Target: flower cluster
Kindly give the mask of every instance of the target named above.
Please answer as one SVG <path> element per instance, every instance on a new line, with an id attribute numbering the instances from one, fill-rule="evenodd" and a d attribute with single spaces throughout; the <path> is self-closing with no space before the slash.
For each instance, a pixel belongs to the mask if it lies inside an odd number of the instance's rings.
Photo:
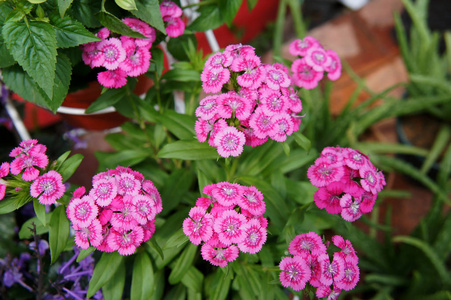
<path id="1" fill-rule="evenodd" d="M 331 261 L 326 246 L 319 235 L 313 232 L 298 235 L 290 242 L 288 250 L 292 256 L 283 257 L 279 265 L 281 272 L 279 276 L 282 285 L 291 288 L 296 291 L 303 290 L 307 283 L 317 288 L 316 295 L 318 298 L 337 299 L 343 289 L 348 291 L 353 289 L 359 280 L 358 258 L 352 244 L 338 235 L 332 237 L 333 244 L 338 247 L 341 251 L 334 252 Z"/>
<path id="2" fill-rule="evenodd" d="M 382 171 L 378 171 L 367 156 L 356 150 L 350 148 L 332 147 L 326 147 L 322 151 L 320 156 L 308 170 L 307 175 L 313 185 L 319 188 L 314 195 L 314 200 L 317 206 L 321 209 L 325 209 L 328 213 L 335 214 L 341 214 L 342 218 L 348 221 L 352 222 L 360 218 L 363 214 L 371 211 L 375 203 L 378 194 L 386 183 Z"/>
<path id="3" fill-rule="evenodd" d="M 263 144 L 270 138 L 278 142 L 283 142 L 290 135 L 299 129 L 301 118 L 297 115 L 302 109 L 302 103 L 294 89 L 290 87 L 291 81 L 286 67 L 277 63 L 272 65 L 262 64 L 260 58 L 256 55 L 253 47 L 246 45 L 228 45 L 223 52 L 218 52 L 208 58 L 201 76 L 202 85 L 205 92 L 215 94 L 207 96 L 200 101 L 200 105 L 196 110 L 197 119 L 195 126 L 197 138 L 200 142 L 204 142 L 208 139 L 209 145 L 216 148 L 221 157 L 238 156 L 242 153 L 244 144 L 254 147 Z"/>
<path id="4" fill-rule="evenodd" d="M 183 231 L 189 238 L 192 243 L 196 245 L 203 243 L 201 250 L 201 254 L 204 260 L 209 261 L 212 265 L 224 267 L 230 262 L 235 260 L 238 256 L 240 251 L 247 253 L 256 253 L 260 251 L 267 238 L 267 220 L 263 217 L 266 207 L 262 194 L 258 189 L 253 186 L 243 186 L 235 183 L 223 182 L 215 184 L 211 184 L 204 187 L 203 193 L 211 197 L 200 197 L 197 201 L 195 207 L 191 208 L 189 215 L 183 222 Z"/>
<path id="5" fill-rule="evenodd" d="M 122 255 L 130 255 L 144 242 L 150 239 L 155 231 L 155 216 L 162 211 L 162 203 L 160 195 L 151 180 L 145 180 L 142 174 L 129 168 L 118 166 L 117 168 L 96 174 L 92 179 L 93 188 L 85 196 L 85 188 L 81 187 L 75 190 L 67 208 L 67 215 L 72 224 L 75 231 L 75 242 L 81 249 L 86 249 L 90 246 L 96 247 L 98 251 L 110 252 L 117 251 Z"/>
<path id="6" fill-rule="evenodd" d="M 155 29 L 139 19 L 133 18 L 125 18 L 121 20 L 128 26 L 135 31 L 141 34 L 147 38 L 134 38 L 122 35 L 118 37 L 105 27 L 99 30 L 97 34 L 101 41 L 83 44 L 81 48 L 83 51 L 82 56 L 84 63 L 88 65 L 92 68 L 97 67 L 104 67 L 106 71 L 99 72 L 97 76 L 98 82 L 103 86 L 109 88 L 119 88 L 124 86 L 127 82 L 127 77 L 136 77 L 145 73 L 148 69 L 150 65 L 151 54 L 150 50 L 156 38 L 156 33 Z M 160 8 L 164 21 L 167 25 L 166 29 L 169 36 L 176 37 L 184 33 L 185 25 L 181 19 L 182 11 L 175 3 L 166 0 L 161 3 Z"/>
<path id="7" fill-rule="evenodd" d="M 315 38 L 308 36 L 303 39 L 298 39 L 292 42 L 289 47 L 290 54 L 299 58 L 295 59 L 291 67 L 293 83 L 297 86 L 307 89 L 311 89 L 315 88 L 323 77 L 325 71 L 330 80 L 337 80 L 341 75 L 341 61 L 335 51 L 331 50 L 325 50 Z"/>
<path id="8" fill-rule="evenodd" d="M 15 158 L 11 163 L 3 162 L 0 166 L 0 201 L 5 197 L 6 190 L 9 185 L 13 188 L 21 189 L 21 187 L 17 186 L 11 180 L 9 183 L 2 179 L 10 174 L 14 175 L 18 175 L 22 173 L 21 179 L 27 182 L 31 182 L 30 191 L 31 196 L 38 199 L 41 204 L 48 205 L 52 204 L 62 197 L 66 189 L 61 174 L 54 170 L 51 170 L 41 175 L 41 172 L 49 165 L 49 159 L 45 153 L 47 149 L 45 145 L 39 144 L 37 140 L 33 139 L 22 141 L 19 145 L 10 152 L 9 156 Z M 21 186 L 25 186 L 17 182 L 16 183 Z"/>

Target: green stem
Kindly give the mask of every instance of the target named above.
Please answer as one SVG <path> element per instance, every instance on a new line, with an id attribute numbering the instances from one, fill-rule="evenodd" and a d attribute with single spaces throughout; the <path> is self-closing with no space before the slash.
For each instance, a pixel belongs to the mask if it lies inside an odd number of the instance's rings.
<path id="1" fill-rule="evenodd" d="M 283 33 L 285 20 L 286 12 L 286 4 L 287 0 L 281 0 L 279 4 L 278 11 L 273 38 L 273 52 L 275 57 L 281 57 L 281 49 L 283 41 Z"/>
<path id="2" fill-rule="evenodd" d="M 299 0 L 288 0 L 288 6 L 290 7 L 290 11 L 293 18 L 295 30 L 298 37 L 302 38 L 306 36 L 307 29 L 306 28 L 305 23 L 303 20 L 301 9 L 300 2 Z"/>
<path id="3" fill-rule="evenodd" d="M 155 70 L 155 79 L 154 83 L 156 92 L 157 102 L 159 108 L 159 112 L 162 114 L 163 113 L 163 109 L 161 97 L 160 90 L 160 81 L 158 77 L 158 74 Z"/>

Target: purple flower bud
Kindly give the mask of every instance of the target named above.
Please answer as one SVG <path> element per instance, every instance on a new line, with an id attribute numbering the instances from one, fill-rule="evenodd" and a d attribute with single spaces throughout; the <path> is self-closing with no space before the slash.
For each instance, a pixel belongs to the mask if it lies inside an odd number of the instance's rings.
<path id="1" fill-rule="evenodd" d="M 48 245 L 47 241 L 43 240 L 40 240 L 38 246 L 39 253 L 41 256 L 45 255 L 46 250 L 49 249 L 49 245 Z M 34 241 L 29 244 L 29 248 L 35 251 L 36 251 L 36 245 L 35 241 Z"/>

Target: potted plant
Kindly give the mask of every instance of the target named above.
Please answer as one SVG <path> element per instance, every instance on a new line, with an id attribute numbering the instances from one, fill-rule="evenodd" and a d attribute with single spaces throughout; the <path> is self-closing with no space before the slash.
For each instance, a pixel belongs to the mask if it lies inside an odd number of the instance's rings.
<path id="1" fill-rule="evenodd" d="M 442 21 L 441 31 L 434 31 L 429 25 L 429 18 L 440 18 L 436 16 L 429 16 L 428 12 L 446 11 L 446 2 L 418 1 L 403 0 L 410 25 L 410 33 L 397 14 L 395 18 L 395 27 L 403 61 L 409 76 L 409 80 L 406 84 L 406 92 L 402 103 L 407 107 L 416 100 L 422 101 L 425 103 L 415 109 L 410 110 L 409 114 L 398 118 L 397 128 L 399 137 L 402 142 L 407 143 L 430 150 L 427 159 L 411 156 L 407 156 L 413 163 L 421 167 L 422 173 L 427 173 L 431 167 L 436 174 L 438 170 L 438 165 L 433 163 L 439 160 L 445 147 L 449 143 L 451 120 L 451 101 L 450 76 L 451 34 L 445 30 L 451 28 L 445 17 Z"/>

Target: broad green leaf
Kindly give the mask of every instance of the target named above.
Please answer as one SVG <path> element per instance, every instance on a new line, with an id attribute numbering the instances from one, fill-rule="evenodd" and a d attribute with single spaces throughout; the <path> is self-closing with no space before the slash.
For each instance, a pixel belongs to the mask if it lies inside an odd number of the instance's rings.
<path id="1" fill-rule="evenodd" d="M 90 114 L 99 111 L 115 104 L 125 98 L 127 94 L 126 88 L 120 88 L 118 89 L 109 89 L 98 97 L 96 101 L 95 101 L 86 109 L 86 113 Z"/>
<path id="2" fill-rule="evenodd" d="M 308 152 L 311 148 L 311 141 L 306 137 L 299 131 L 298 131 L 294 133 L 293 134 L 294 138 L 296 143 L 302 148 Z"/>
<path id="3" fill-rule="evenodd" d="M 195 70 L 179 69 L 172 69 L 165 73 L 162 77 L 162 79 L 169 80 L 184 82 L 199 81 L 200 81 L 200 74 L 199 72 Z"/>
<path id="4" fill-rule="evenodd" d="M 181 228 L 171 236 L 167 241 L 164 247 L 163 246 L 163 250 L 175 247 L 180 247 L 185 244 L 189 240 L 187 236 L 183 233 L 183 229 Z"/>
<path id="5" fill-rule="evenodd" d="M 68 16 L 61 18 L 57 14 L 53 14 L 49 17 L 54 27 L 56 33 L 57 45 L 60 48 L 67 48 L 77 46 L 82 44 L 92 42 L 99 41 L 101 40 L 85 28 L 82 24 Z"/>
<path id="6" fill-rule="evenodd" d="M 56 69 L 53 88 L 53 97 L 48 105 L 53 112 L 56 113 L 56 111 L 61 105 L 65 99 L 68 93 L 71 78 L 72 68 L 70 61 L 68 57 L 61 53 L 57 58 Z"/>
<path id="7" fill-rule="evenodd" d="M 83 159 L 83 155 L 79 154 L 74 154 L 74 155 L 65 160 L 62 164 L 58 169 L 57 171 L 62 175 L 63 181 L 67 181 L 73 174 L 77 169 Z"/>
<path id="8" fill-rule="evenodd" d="M 45 205 L 41 204 L 38 199 L 35 199 L 34 197 L 33 202 L 34 210 L 37 217 L 40 222 L 45 226 L 47 225 L 47 222 L 45 209 Z"/>
<path id="9" fill-rule="evenodd" d="M 194 160 L 215 159 L 219 156 L 215 148 L 209 146 L 208 143 L 200 143 L 195 140 L 180 140 L 164 146 L 159 152 L 157 156 L 160 158 L 168 158 L 188 160 Z"/>
<path id="10" fill-rule="evenodd" d="M 245 286 L 251 289 L 251 295 L 255 295 L 258 298 L 262 298 L 261 292 L 262 290 L 261 279 L 256 272 L 247 266 L 246 266 L 242 264 L 237 264 L 241 267 L 241 271 L 239 276 L 237 273 L 237 278 L 241 277 Z M 243 284 L 241 287 L 244 288 Z"/>
<path id="11" fill-rule="evenodd" d="M 137 8 L 134 0 L 115 0 L 116 4 L 120 7 L 125 10 L 137 10 Z"/>
<path id="12" fill-rule="evenodd" d="M 178 138 L 182 140 L 187 140 L 192 139 L 195 135 L 194 127 L 196 118 L 195 117 L 183 114 L 180 114 L 172 110 L 167 110 L 163 114 L 158 116 L 158 121 L 162 123 L 166 128 Z"/>
<path id="13" fill-rule="evenodd" d="M 33 222 L 35 224 L 36 228 L 36 233 L 37 235 L 41 235 L 48 232 L 50 228 L 48 224 L 45 227 L 37 217 L 33 217 L 33 218 L 27 220 L 22 226 L 19 232 L 19 238 L 22 239 L 28 239 L 32 238 L 33 234 L 32 230 L 33 226 Z M 53 212 L 51 212 L 46 214 L 46 221 L 50 219 Z"/>
<path id="14" fill-rule="evenodd" d="M 60 17 L 63 18 L 64 18 L 65 13 L 70 6 L 72 4 L 73 0 L 57 0 L 57 3 Z"/>
<path id="15" fill-rule="evenodd" d="M 156 240 L 157 239 L 151 239 L 145 243 L 151 248 L 155 250 L 159 255 L 162 260 L 164 260 L 164 254 L 161 248 Z"/>
<path id="16" fill-rule="evenodd" d="M 163 210 L 161 215 L 164 216 L 171 212 L 181 202 L 183 198 L 189 191 L 194 179 L 193 173 L 188 169 L 178 169 L 172 173 L 165 182 L 165 186 L 160 190 L 161 198 L 165 200 Z"/>
<path id="17" fill-rule="evenodd" d="M 204 275 L 198 269 L 193 266 L 191 266 L 188 270 L 183 276 L 181 280 L 182 283 L 189 289 L 193 291 L 198 293 L 202 292 L 202 288 L 204 277 Z"/>
<path id="18" fill-rule="evenodd" d="M 113 153 L 98 153 L 100 152 L 95 153 L 96 157 L 103 163 L 98 167 L 101 169 L 115 168 L 119 165 L 130 166 L 135 165 L 141 162 L 151 155 L 151 151 L 144 149 L 134 150 L 126 150 Z M 107 159 L 99 159 L 104 156 Z"/>
<path id="19" fill-rule="evenodd" d="M 227 274 L 221 271 L 222 270 L 217 270 L 215 274 L 214 281 L 211 286 L 210 289 L 212 289 L 210 297 L 210 299 L 221 300 L 227 299 L 227 296 L 229 291 L 232 278 L 231 274 Z"/>
<path id="20" fill-rule="evenodd" d="M 20 200 L 16 198 L 8 197 L 10 198 L 6 198 L 1 201 L 0 202 L 0 214 L 6 214 L 11 212 L 19 208 L 20 206 L 19 207 Z"/>
<path id="21" fill-rule="evenodd" d="M 9 51 L 15 59 L 45 93 L 51 99 L 53 95 L 53 88 L 55 76 L 57 48 L 56 37 L 55 31 L 51 25 L 43 22 L 29 22 L 25 23 L 11 22 L 6 22 L 3 26 L 2 33 Z"/>
<path id="22" fill-rule="evenodd" d="M 118 34 L 128 36 L 136 38 L 146 38 L 145 36 L 140 33 L 133 30 L 118 18 L 112 14 L 108 12 L 104 11 L 100 11 L 100 12 L 96 14 L 97 19 L 99 20 L 102 25 L 106 27 L 113 32 L 118 33 Z"/>
<path id="23" fill-rule="evenodd" d="M 184 250 L 175 263 L 174 267 L 171 272 L 168 279 L 169 283 L 174 285 L 180 282 L 193 263 L 195 255 L 197 252 L 198 246 L 191 243 L 189 243 L 189 244 Z"/>
<path id="24" fill-rule="evenodd" d="M 5 68 L 14 65 L 16 62 L 13 57 L 10 53 L 5 43 L 4 42 L 2 35 L 0 33 L 0 68 Z"/>
<path id="25" fill-rule="evenodd" d="M 70 231 L 70 224 L 69 220 L 66 215 L 65 206 L 61 205 L 56 207 L 50 219 L 50 223 L 49 224 L 50 228 L 49 233 L 49 243 L 51 255 L 51 263 L 53 264 L 58 258 L 60 254 L 65 248 L 69 237 Z"/>
<path id="26" fill-rule="evenodd" d="M 165 34 L 166 34 L 165 26 L 164 25 L 161 14 L 159 0 L 134 0 L 137 7 L 137 10 L 130 11 L 133 15 L 146 22 L 156 29 Z M 152 54 L 153 56 L 153 51 Z"/>
<path id="27" fill-rule="evenodd" d="M 97 291 L 109 282 L 121 265 L 123 263 L 124 257 L 115 251 L 116 252 L 108 253 L 104 252 L 95 267 L 93 273 L 92 277 L 90 281 L 89 286 L 87 293 L 88 298 L 92 297 Z"/>
<path id="28" fill-rule="evenodd" d="M 80 252 L 78 256 L 77 257 L 76 262 L 80 262 L 81 261 L 95 251 L 97 249 L 94 247 L 90 247 L 86 249 L 80 249 Z"/>
<path id="29" fill-rule="evenodd" d="M 154 280 L 154 272 L 151 260 L 146 252 L 142 251 L 136 255 L 135 260 L 133 266 L 133 270 L 131 288 L 131 293 L 130 295 L 131 299 L 146 300 L 150 298 L 153 292 Z"/>
<path id="30" fill-rule="evenodd" d="M 220 10 L 224 17 L 224 19 L 228 26 L 230 27 L 232 26 L 232 22 L 239 9 L 241 5 L 243 0 L 220 0 L 219 3 Z"/>
<path id="31" fill-rule="evenodd" d="M 102 293 L 105 300 L 119 300 L 123 299 L 123 292 L 125 284 L 126 269 L 125 264 L 125 260 L 121 260 L 121 262 L 116 271 L 114 275 L 102 288 Z"/>
<path id="32" fill-rule="evenodd" d="M 45 2 L 48 0 L 29 0 L 27 1 L 33 4 L 40 4 Z"/>
<path id="33" fill-rule="evenodd" d="M 101 6 L 101 1 L 81 0 L 77 0 L 72 3 L 72 7 L 71 9 L 73 13 L 77 20 L 87 27 L 91 28 L 100 27 L 101 25 L 95 16 L 100 10 Z"/>
<path id="34" fill-rule="evenodd" d="M 224 20 L 219 7 L 216 3 L 212 3 L 211 5 L 207 5 L 200 7 L 199 12 L 202 14 L 194 20 L 188 27 L 189 30 L 196 31 L 205 31 L 211 29 L 216 29 L 224 23 Z"/>

